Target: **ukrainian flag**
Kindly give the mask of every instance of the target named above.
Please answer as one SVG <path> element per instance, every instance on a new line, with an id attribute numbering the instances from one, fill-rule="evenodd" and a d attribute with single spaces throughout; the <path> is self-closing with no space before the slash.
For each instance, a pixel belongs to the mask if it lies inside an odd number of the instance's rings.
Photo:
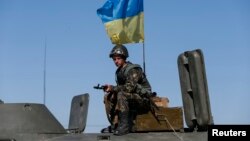
<path id="1" fill-rule="evenodd" d="M 143 42 L 144 40 L 144 21 L 143 4 L 143 0 L 108 0 L 103 6 L 97 10 L 97 14 L 101 19 L 105 26 L 107 33 L 109 36 L 113 44 L 119 44 L 134 43 Z"/>

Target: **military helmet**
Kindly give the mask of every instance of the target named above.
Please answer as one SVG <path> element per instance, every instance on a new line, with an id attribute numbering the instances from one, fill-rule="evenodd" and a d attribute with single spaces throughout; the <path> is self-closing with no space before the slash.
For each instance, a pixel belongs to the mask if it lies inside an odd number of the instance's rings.
<path id="1" fill-rule="evenodd" d="M 114 46 L 109 55 L 110 59 L 111 58 L 115 55 L 120 55 L 124 57 L 125 57 L 125 60 L 128 56 L 129 57 L 128 51 L 126 47 L 122 45 L 117 45 L 115 46 Z"/>

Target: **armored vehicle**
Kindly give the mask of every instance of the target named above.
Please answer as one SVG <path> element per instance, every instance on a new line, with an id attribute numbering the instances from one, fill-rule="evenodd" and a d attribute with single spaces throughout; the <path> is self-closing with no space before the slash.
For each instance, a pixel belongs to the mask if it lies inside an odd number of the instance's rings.
<path id="1" fill-rule="evenodd" d="M 88 111 L 89 97 L 88 93 L 74 96 L 71 103 L 71 108 L 68 129 L 65 129 L 58 121 L 44 104 L 30 103 L 4 103 L 4 101 L 0 101 L 0 141 L 110 141 L 153 141 L 151 140 L 164 141 L 168 140 L 175 141 L 204 141 L 208 140 L 207 129 L 208 126 L 213 124 L 213 119 L 210 107 L 209 97 L 205 69 L 205 65 L 203 55 L 200 49 L 189 51 L 187 51 L 180 54 L 177 59 L 178 65 L 180 82 L 183 104 L 183 106 L 177 107 L 159 106 L 159 109 L 155 111 L 155 113 L 150 112 L 141 114 L 136 117 L 136 129 L 135 133 L 131 133 L 123 136 L 115 136 L 110 133 L 83 133 L 86 126 L 87 115 Z M 184 118 L 187 126 L 184 129 Z"/>

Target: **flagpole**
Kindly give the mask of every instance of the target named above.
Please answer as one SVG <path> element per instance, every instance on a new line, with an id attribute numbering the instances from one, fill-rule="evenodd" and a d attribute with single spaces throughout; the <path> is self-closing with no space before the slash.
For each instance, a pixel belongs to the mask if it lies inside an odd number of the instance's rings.
<path id="1" fill-rule="evenodd" d="M 145 63 L 145 40 L 144 40 L 145 39 L 145 35 L 143 35 L 143 70 L 144 70 L 144 73 L 146 77 L 146 63 Z M 144 34 L 144 26 L 146 26 L 144 25 L 146 23 L 144 22 L 144 15 L 143 15 L 143 34 Z M 145 8 L 143 7 L 143 9 Z M 144 13 L 144 10 L 143 13 Z M 143 2 L 143 1 L 142 1 Z M 143 3 L 142 4 L 143 4 Z"/>
<path id="2" fill-rule="evenodd" d="M 46 60 L 47 56 L 46 58 L 47 50 L 47 37 L 45 37 L 45 41 L 44 52 L 44 78 L 43 83 L 44 81 L 43 88 L 43 103 L 45 106 L 46 102 Z"/>
<path id="3" fill-rule="evenodd" d="M 146 69 L 145 66 L 146 68 L 145 63 L 145 45 L 143 40 L 143 68 L 145 76 L 146 74 Z"/>

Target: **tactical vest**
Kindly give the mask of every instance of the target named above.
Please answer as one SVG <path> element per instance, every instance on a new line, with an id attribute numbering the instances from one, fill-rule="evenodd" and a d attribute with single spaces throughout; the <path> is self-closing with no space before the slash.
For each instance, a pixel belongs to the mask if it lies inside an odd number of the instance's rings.
<path id="1" fill-rule="evenodd" d="M 117 69 L 116 74 L 116 81 L 117 85 L 124 85 L 126 83 L 127 79 L 128 72 L 133 69 L 140 69 L 142 71 L 143 75 L 141 79 L 139 80 L 138 85 L 139 83 L 142 87 L 147 89 L 151 91 L 151 87 L 144 73 L 143 72 L 141 67 L 139 67 L 141 66 L 137 64 L 133 64 L 129 62 L 126 64 L 128 65 L 123 68 L 121 68 Z"/>

